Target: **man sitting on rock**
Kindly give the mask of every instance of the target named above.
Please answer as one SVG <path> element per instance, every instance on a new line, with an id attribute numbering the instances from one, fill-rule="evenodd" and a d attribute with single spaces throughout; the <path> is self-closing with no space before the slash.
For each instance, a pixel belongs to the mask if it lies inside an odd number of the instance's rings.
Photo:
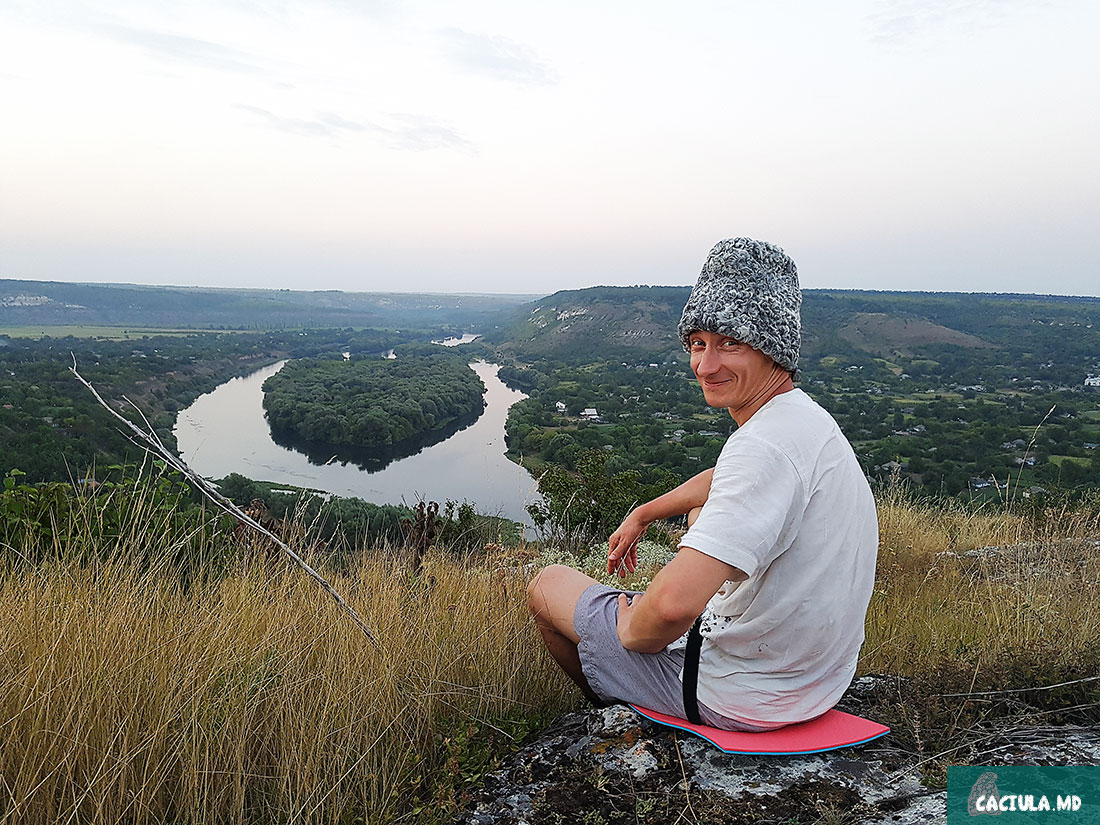
<path id="1" fill-rule="evenodd" d="M 598 704 L 623 701 L 726 730 L 764 731 L 815 718 L 835 705 L 853 678 L 873 582 L 877 547 L 877 518 L 872 494 L 851 448 L 832 417 L 792 383 L 800 346 L 800 293 L 795 264 L 780 248 L 765 242 L 736 237 L 713 247 L 683 312 L 678 330 L 708 405 L 726 408 L 739 426 L 724 446 L 716 465 L 631 512 L 609 539 L 608 570 L 624 576 L 635 569 L 637 544 L 651 522 L 687 513 L 689 525 L 675 558 L 658 573 L 645 593 L 614 590 L 571 568 L 557 564 L 543 569 L 528 586 L 528 604 L 551 655 L 590 700 Z"/>

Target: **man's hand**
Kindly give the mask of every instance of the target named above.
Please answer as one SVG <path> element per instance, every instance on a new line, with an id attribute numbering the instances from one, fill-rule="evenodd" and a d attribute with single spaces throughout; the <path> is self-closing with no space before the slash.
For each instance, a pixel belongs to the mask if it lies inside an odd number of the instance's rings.
<path id="1" fill-rule="evenodd" d="M 651 523 L 658 520 L 689 513 L 692 509 L 703 505 L 707 499 L 714 470 L 708 468 L 665 494 L 632 510 L 609 538 L 608 573 L 617 573 L 624 578 L 637 568 L 637 545 Z"/>
<path id="2" fill-rule="evenodd" d="M 628 514 L 622 523 L 610 537 L 607 569 L 610 574 L 618 573 L 624 579 L 629 573 L 633 573 L 637 566 L 637 545 L 649 526 L 649 522 L 644 521 L 637 515 L 639 511 L 635 510 Z"/>

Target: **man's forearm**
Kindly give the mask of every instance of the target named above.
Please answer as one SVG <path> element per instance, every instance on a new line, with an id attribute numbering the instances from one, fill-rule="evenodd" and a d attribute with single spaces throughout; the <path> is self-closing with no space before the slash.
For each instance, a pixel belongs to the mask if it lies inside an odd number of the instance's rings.
<path id="1" fill-rule="evenodd" d="M 648 599 L 643 594 L 634 597 L 633 609 L 630 613 L 630 621 L 619 625 L 620 643 L 628 650 L 644 653 L 655 653 L 661 651 L 670 643 L 681 636 L 691 625 L 695 619 L 694 615 L 666 617 L 654 606 L 654 600 Z"/>
<path id="2" fill-rule="evenodd" d="M 627 572 L 633 572 L 636 567 L 636 545 L 651 523 L 657 520 L 685 514 L 705 503 L 708 497 L 713 473 L 713 468 L 698 474 L 667 493 L 636 508 L 627 515 L 617 530 L 609 537 L 608 572 L 625 576 Z"/>
<path id="3" fill-rule="evenodd" d="M 684 633 L 704 609 L 708 601 L 726 580 L 741 580 L 745 575 L 733 566 L 690 548 L 686 548 L 657 574 L 648 590 L 629 605 L 625 605 L 626 595 L 620 597 L 617 629 L 621 644 L 627 649 L 647 653 L 657 652 Z"/>
<path id="4" fill-rule="evenodd" d="M 694 508 L 703 505 L 708 498 L 714 469 L 708 469 L 694 476 L 669 492 L 638 507 L 635 512 L 647 524 L 662 519 L 685 514 Z"/>

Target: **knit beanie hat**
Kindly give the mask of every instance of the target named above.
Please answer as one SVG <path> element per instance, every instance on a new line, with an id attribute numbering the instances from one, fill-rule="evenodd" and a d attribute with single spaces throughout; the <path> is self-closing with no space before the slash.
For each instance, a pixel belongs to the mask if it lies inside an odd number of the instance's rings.
<path id="1" fill-rule="evenodd" d="M 780 248 L 770 243 L 746 238 L 720 240 L 710 252 L 685 307 L 677 330 L 685 349 L 689 349 L 689 332 L 700 330 L 725 335 L 743 342 L 767 355 L 783 368 L 794 372 L 800 349 L 800 314 L 801 296 L 795 262 Z"/>

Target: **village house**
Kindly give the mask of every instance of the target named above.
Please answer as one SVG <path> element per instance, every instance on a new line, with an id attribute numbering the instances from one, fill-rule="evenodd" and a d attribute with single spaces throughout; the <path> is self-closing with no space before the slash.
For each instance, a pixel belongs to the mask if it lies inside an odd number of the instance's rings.
<path id="1" fill-rule="evenodd" d="M 600 417 L 597 410 L 594 408 L 584 408 L 581 413 L 581 417 L 590 421 L 599 421 Z"/>

